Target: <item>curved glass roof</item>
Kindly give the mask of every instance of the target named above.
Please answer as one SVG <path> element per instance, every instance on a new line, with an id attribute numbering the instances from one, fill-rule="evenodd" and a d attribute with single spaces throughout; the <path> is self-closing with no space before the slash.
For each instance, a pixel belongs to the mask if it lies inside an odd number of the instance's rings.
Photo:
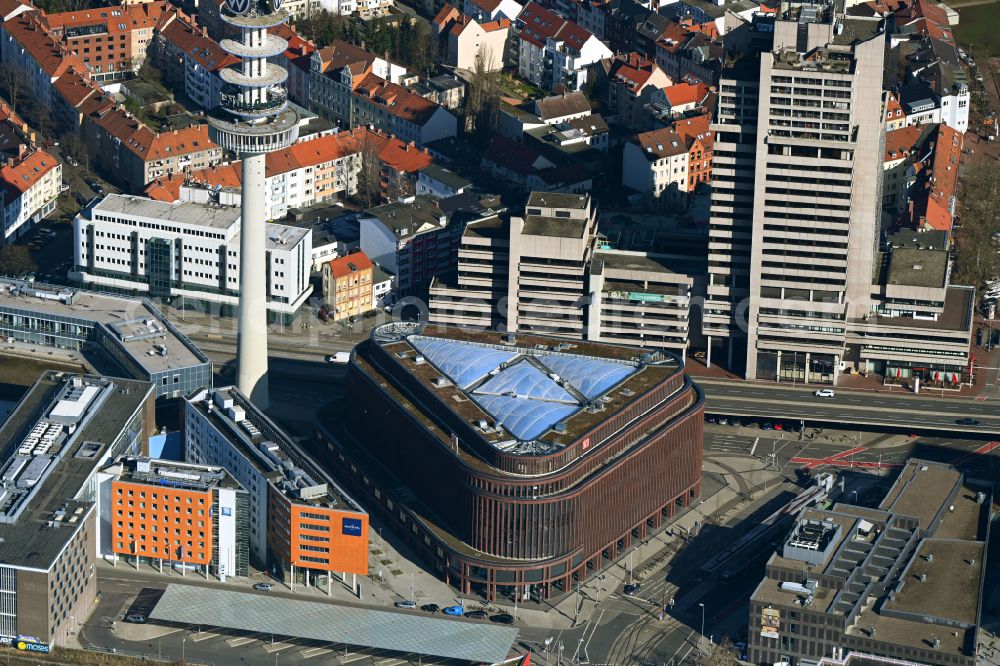
<path id="1" fill-rule="evenodd" d="M 567 391 L 552 380 L 549 376 L 527 361 L 522 360 L 508 367 L 476 388 L 474 392 L 478 394 L 503 395 L 512 393 L 518 396 L 541 400 L 569 402 L 575 405 L 579 402 Z"/>
<path id="2" fill-rule="evenodd" d="M 636 368 L 628 365 L 579 356 L 564 354 L 545 354 L 537 357 L 540 362 L 570 384 L 590 400 L 595 399 L 635 372 Z"/>
<path id="3" fill-rule="evenodd" d="M 558 422 L 579 410 L 579 404 L 554 402 L 517 397 L 485 395 L 473 395 L 474 400 L 488 412 L 508 431 L 518 439 L 529 440 L 537 438 Z"/>
<path id="4" fill-rule="evenodd" d="M 464 389 L 486 376 L 501 365 L 514 359 L 519 353 L 506 351 L 485 346 L 464 343 L 443 339 L 412 337 L 410 343 L 432 363 L 449 377 L 455 384 Z"/>

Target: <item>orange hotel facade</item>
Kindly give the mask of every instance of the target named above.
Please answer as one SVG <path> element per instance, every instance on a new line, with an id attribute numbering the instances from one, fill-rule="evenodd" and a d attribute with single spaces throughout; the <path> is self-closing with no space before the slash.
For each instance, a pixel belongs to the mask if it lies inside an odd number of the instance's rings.
<path id="1" fill-rule="evenodd" d="M 187 462 L 224 467 L 248 493 L 249 516 L 247 538 L 251 563 L 281 581 L 319 586 L 324 576 L 328 585 L 332 573 L 368 575 L 368 514 L 308 457 L 306 453 L 234 387 L 201 390 L 184 401 L 184 449 Z"/>

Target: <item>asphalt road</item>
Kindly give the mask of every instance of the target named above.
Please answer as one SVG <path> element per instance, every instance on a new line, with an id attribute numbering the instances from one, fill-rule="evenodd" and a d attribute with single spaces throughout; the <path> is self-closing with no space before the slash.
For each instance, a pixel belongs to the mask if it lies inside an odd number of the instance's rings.
<path id="1" fill-rule="evenodd" d="M 909 394 L 900 390 L 898 394 L 838 389 L 834 398 L 821 398 L 813 395 L 814 389 L 716 379 L 697 378 L 706 395 L 706 411 L 710 413 L 778 419 L 801 419 L 815 423 L 839 423 L 880 427 L 911 428 L 915 431 L 938 430 L 984 436 L 1000 433 L 1000 403 L 988 400 L 954 399 Z M 978 425 L 960 425 L 956 420 L 970 418 L 980 421 Z"/>

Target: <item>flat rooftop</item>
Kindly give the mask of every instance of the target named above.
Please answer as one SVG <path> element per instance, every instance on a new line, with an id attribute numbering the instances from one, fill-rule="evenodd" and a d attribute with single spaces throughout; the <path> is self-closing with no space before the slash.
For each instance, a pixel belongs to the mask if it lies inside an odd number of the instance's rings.
<path id="1" fill-rule="evenodd" d="M 241 214 L 239 207 L 221 206 L 212 206 L 190 202 L 168 203 L 137 196 L 120 194 L 110 194 L 90 208 L 88 216 L 92 219 L 94 214 L 100 213 L 109 215 L 151 218 L 165 222 L 224 230 L 239 222 Z"/>
<path id="2" fill-rule="evenodd" d="M 243 488 L 224 468 L 158 459 L 129 457 L 117 462 L 121 467 L 120 480 L 139 484 L 169 486 L 171 488 L 204 491 L 217 488 L 238 490 Z"/>
<path id="3" fill-rule="evenodd" d="M 881 328 L 888 328 L 892 327 L 941 331 L 952 331 L 960 333 L 971 333 L 973 321 L 974 290 L 970 287 L 962 286 L 949 286 L 945 291 L 945 299 L 943 312 L 939 315 L 937 320 L 898 316 L 894 317 L 880 316 L 875 319 L 868 320 Z"/>
<path id="4" fill-rule="evenodd" d="M 884 609 L 913 613 L 923 616 L 943 617 L 968 625 L 974 625 L 977 621 L 978 592 L 985 556 L 985 546 L 984 542 L 931 538 L 921 542 L 903 577 L 904 584 L 885 605 Z M 934 558 L 929 563 L 926 559 L 930 554 Z"/>
<path id="5" fill-rule="evenodd" d="M 533 191 L 529 196 L 526 206 L 531 207 L 542 207 L 559 208 L 577 210 L 585 210 L 589 205 L 589 195 L 548 192 L 543 192 Z"/>
<path id="6" fill-rule="evenodd" d="M 72 500 L 89 480 L 111 445 L 153 391 L 152 383 L 48 371 L 38 379 L 0 428 L 0 468 L 7 479 L 4 495 L 4 522 L 0 522 L 0 563 L 17 566 L 47 569 L 84 523 L 94 503 Z M 26 457 L 20 453 L 39 423 L 71 423 L 76 429 L 64 428 L 63 436 L 43 453 L 36 445 Z M 11 495 L 23 490 L 28 493 L 21 507 Z M 44 467 L 32 472 L 31 466 Z"/>
<path id="7" fill-rule="evenodd" d="M 527 215 L 524 219 L 524 224 L 521 231 L 521 235 L 579 239 L 583 238 L 585 230 L 590 221 L 586 219 L 560 218 L 535 215 Z"/>
<path id="8" fill-rule="evenodd" d="M 515 454 L 532 455 L 549 453 L 569 443 L 680 369 L 673 356 L 597 343 L 572 342 L 541 336 L 517 335 L 511 338 L 495 333 L 449 329 L 432 337 L 420 335 L 415 328 L 397 335 L 386 332 L 399 330 L 390 325 L 373 330 L 372 339 L 395 358 L 404 371 L 416 377 L 464 420 L 477 428 L 482 438 L 496 449 Z M 409 400 L 399 401 L 405 408 L 418 412 Z M 387 384 L 396 383 L 386 377 Z"/>
<path id="9" fill-rule="evenodd" d="M 816 579 L 819 573 L 844 581 L 864 582 L 872 570 L 896 573 L 877 581 L 881 585 L 872 591 L 879 596 L 873 603 L 844 587 L 844 606 L 816 605 L 829 591 L 835 596 L 839 586 L 817 586 L 812 608 L 840 615 L 848 608 L 861 609 L 855 622 L 847 629 L 847 633 L 897 645 L 931 649 L 947 654 L 968 656 L 969 634 L 979 622 L 980 590 L 987 555 L 985 540 L 988 517 L 996 506 L 980 499 L 993 494 L 950 465 L 912 459 L 903 469 L 877 510 L 837 503 L 833 511 L 809 509 L 801 517 L 834 522 L 842 527 L 840 536 L 821 565 L 812 566 L 775 555 L 768 562 L 769 573 L 754 592 L 754 599 L 786 608 L 801 604 L 794 589 L 781 590 L 779 578 L 788 580 L 786 570 L 801 570 L 801 583 Z M 910 552 L 904 545 L 915 536 L 917 547 Z M 864 544 L 876 545 L 874 551 Z"/>
<path id="10" fill-rule="evenodd" d="M 948 252 L 944 250 L 924 249 L 912 247 L 897 247 L 892 250 L 889 259 L 888 284 L 932 288 L 944 288 L 946 284 L 948 263 Z"/>
<path id="11" fill-rule="evenodd" d="M 202 352 L 174 329 L 173 325 L 150 303 L 141 299 L 111 296 L 67 287 L 12 281 L 0 279 L 0 309 L 23 313 L 34 313 L 41 317 L 63 317 L 88 321 L 104 325 L 138 364 L 151 374 L 173 369 L 193 366 L 209 362 Z"/>
<path id="12" fill-rule="evenodd" d="M 327 508 L 365 513 L 363 509 L 305 454 L 293 440 L 234 387 L 202 389 L 186 399 L 187 406 L 200 412 L 278 491 L 295 503 Z"/>

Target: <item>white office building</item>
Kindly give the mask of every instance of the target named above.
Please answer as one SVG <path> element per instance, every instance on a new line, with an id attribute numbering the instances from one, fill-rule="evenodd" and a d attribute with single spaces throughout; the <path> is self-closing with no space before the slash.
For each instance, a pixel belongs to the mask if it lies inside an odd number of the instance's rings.
<path id="1" fill-rule="evenodd" d="M 130 195 L 109 195 L 93 206 L 83 210 L 74 221 L 74 270 L 77 281 L 96 289 L 138 293 L 158 298 L 183 298 L 221 305 L 224 313 L 235 313 L 239 298 L 240 236 L 240 212 L 238 208 L 209 203 L 167 203 Z M 292 320 L 310 294 L 311 236 L 309 230 L 268 223 L 266 246 L 268 310 L 273 318 L 286 322 Z"/>

